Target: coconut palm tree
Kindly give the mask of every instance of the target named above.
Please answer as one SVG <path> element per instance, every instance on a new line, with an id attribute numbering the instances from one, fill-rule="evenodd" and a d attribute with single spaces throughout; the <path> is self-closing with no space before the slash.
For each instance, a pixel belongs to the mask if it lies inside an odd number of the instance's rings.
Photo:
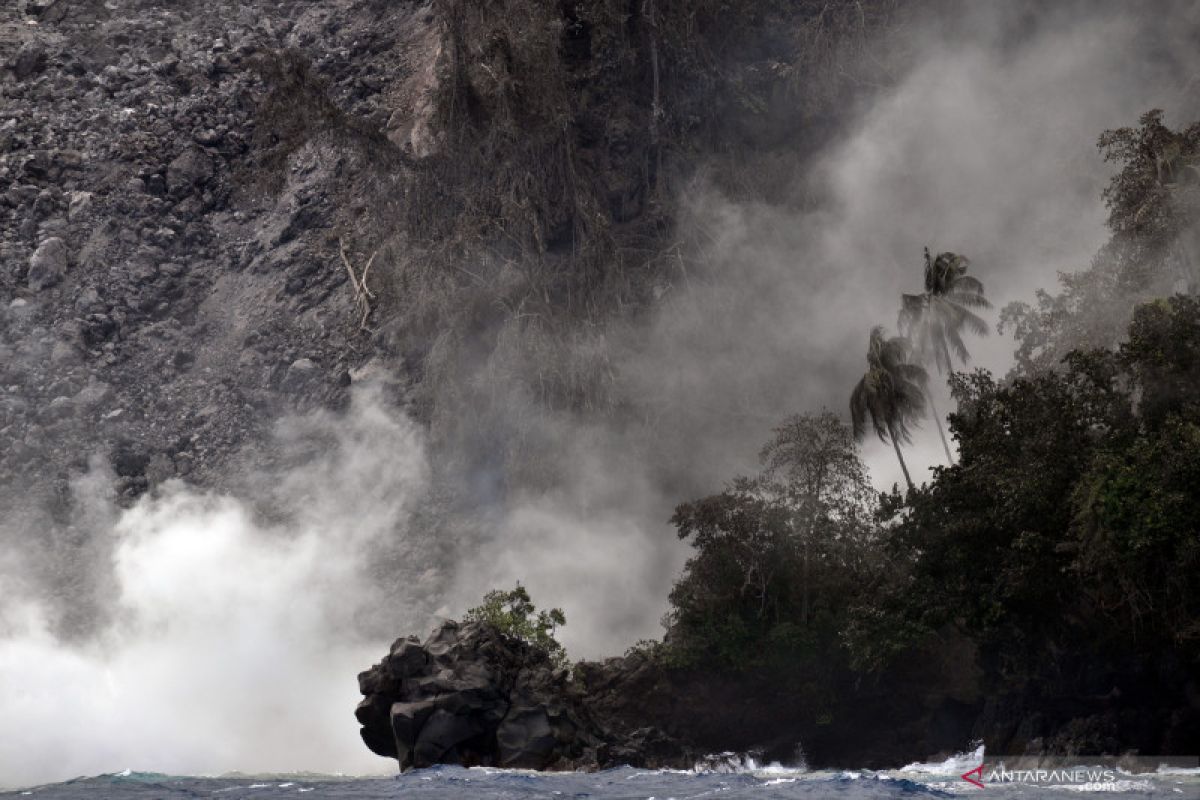
<path id="1" fill-rule="evenodd" d="M 887 338 L 883 326 L 877 326 L 871 331 L 867 356 L 868 370 L 852 392 L 850 405 L 854 434 L 860 441 L 866 433 L 866 421 L 869 416 L 874 431 L 881 441 L 891 441 L 910 490 L 915 488 L 900 449 L 900 442 L 911 443 L 911 427 L 925 411 L 924 387 L 928 379 L 928 374 L 924 367 L 910 361 L 911 344 L 903 337 Z"/>
<path id="2" fill-rule="evenodd" d="M 900 332 L 909 338 L 921 363 L 934 364 L 940 374 L 953 370 L 953 355 L 964 364 L 969 361 L 970 355 L 962 339 L 964 330 L 981 336 L 989 333 L 989 325 L 971 309 L 991 308 L 991 304 L 984 296 L 984 285 L 977 279 L 966 274 L 970 261 L 964 256 L 946 251 L 933 258 L 925 247 L 925 291 L 919 295 L 903 294 L 899 320 Z M 949 463 L 954 463 L 932 395 L 926 385 L 925 394 Z"/>

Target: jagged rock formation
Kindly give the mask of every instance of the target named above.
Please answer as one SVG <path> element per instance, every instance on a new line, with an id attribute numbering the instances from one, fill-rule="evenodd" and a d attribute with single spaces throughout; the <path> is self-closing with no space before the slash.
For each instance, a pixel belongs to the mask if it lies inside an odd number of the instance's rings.
<path id="1" fill-rule="evenodd" d="M 359 675 L 359 689 L 365 696 L 356 711 L 364 742 L 376 754 L 397 759 L 402 770 L 442 763 L 540 769 L 600 768 L 625 764 L 653 767 L 690 765 L 695 760 L 692 751 L 651 727 L 629 729 L 602 719 L 599 708 L 592 708 L 582 686 L 569 680 L 569 669 L 555 665 L 544 651 L 506 636 L 484 623 L 459 624 L 449 620 L 422 642 L 415 637 L 397 640 L 383 661 Z"/>
<path id="2" fill-rule="evenodd" d="M 1149 730 L 1168 728 L 1160 709 L 1116 710 L 1117 697 L 1100 700 L 1110 711 L 1088 715 L 1097 699 L 1079 697 L 1037 698 L 1016 694 L 984 699 L 980 694 L 981 675 L 964 640 L 946 651 L 915 651 L 866 683 L 844 690 L 856 702 L 839 708 L 835 720 L 813 719 L 811 702 L 780 684 L 778 676 L 673 668 L 640 651 L 598 662 L 578 662 L 569 670 L 554 665 L 545 653 L 482 624 L 449 621 L 422 642 L 414 636 L 397 640 L 381 662 L 358 676 L 360 691 L 366 696 L 355 710 L 364 742 L 376 754 L 397 760 L 402 770 L 446 763 L 558 770 L 606 768 L 620 766 L 691 768 L 710 754 L 733 751 L 768 760 L 819 768 L 851 766 L 884 770 L 940 753 L 949 755 L 972 741 L 985 741 L 990 751 L 1030 755 L 1121 752 L 1117 720 Z M 1190 724 L 1187 710 L 1178 709 L 1170 724 L 1179 734 Z"/>

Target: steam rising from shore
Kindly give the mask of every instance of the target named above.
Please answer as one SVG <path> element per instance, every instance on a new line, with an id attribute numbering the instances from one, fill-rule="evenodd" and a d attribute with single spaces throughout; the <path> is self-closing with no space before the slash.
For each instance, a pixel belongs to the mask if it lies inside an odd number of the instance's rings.
<path id="1" fill-rule="evenodd" d="M 113 600 L 106 627 L 91 638 L 71 645 L 51 634 L 53 607 L 28 586 L 25 592 L 6 591 L 0 626 L 0 785 L 21 785 L 131 767 L 178 774 L 213 774 L 231 771 L 382 772 L 386 764 L 363 748 L 350 712 L 359 698 L 354 675 L 379 658 L 389 639 L 369 632 L 384 626 L 398 632 L 426 622 L 415 611 L 407 618 L 393 601 L 387 614 L 383 597 L 366 575 L 369 558 L 393 538 L 406 539 L 414 549 L 421 538 L 407 528 L 414 503 L 424 494 L 428 478 L 422 436 L 413 424 L 385 409 L 376 393 L 359 393 L 345 418 L 319 414 L 286 422 L 280 437 L 322 445 L 319 456 L 277 478 L 282 518 L 267 522 L 241 501 L 170 483 L 120 516 L 111 532 Z M 6 588 L 14 585 L 12 570 L 0 570 Z M 408 590 L 433 593 L 413 578 Z"/>
<path id="2" fill-rule="evenodd" d="M 58 635 L 61 602 L 45 596 L 20 542 L 39 530 L 0 530 L 0 784 L 16 785 L 131 767 L 181 773 L 288 770 L 361 772 L 388 768 L 360 744 L 350 712 L 358 697 L 353 675 L 377 659 L 393 636 L 425 630 L 434 609 L 456 616 L 490 588 L 524 582 L 539 605 L 564 607 L 569 623 L 562 636 L 574 657 L 612 655 L 639 638 L 656 636 L 670 586 L 687 552 L 665 524 L 673 505 L 748 469 L 771 427 L 791 412 L 845 407 L 872 324 L 894 325 L 898 293 L 918 287 L 922 246 L 967 253 L 997 306 L 1054 283 L 1056 271 L 1084 268 L 1105 237 L 1099 194 L 1108 173 L 1091 144 L 1102 129 L 1131 123 L 1150 106 L 1194 114 L 1197 106 L 1181 106 L 1178 86 L 1198 72 L 1194 48 L 1172 29 L 1176 19 L 1192 19 L 1181 3 L 1144 6 L 973 4 L 967 14 L 918 38 L 922 57 L 815 165 L 797 163 L 797 193 L 820 200 L 805 210 L 729 200 L 702 180 L 692 185 L 680 236 L 703 239 L 700 271 L 669 289 L 649 329 L 634 332 L 619 374 L 632 396 L 648 398 L 657 422 L 632 434 L 555 417 L 546 436 L 560 443 L 565 466 L 555 491 L 521 494 L 495 512 L 481 538 L 463 542 L 429 543 L 413 515 L 430 482 L 421 432 L 372 393 L 359 393 L 348 415 L 321 414 L 283 422 L 280 441 L 296 450 L 292 466 L 266 474 L 251 488 L 271 496 L 272 517 L 240 500 L 170 484 L 122 514 L 104 498 L 105 477 L 99 469 L 74 487 L 88 509 L 94 579 L 75 601 L 97 604 L 92 634 L 64 642 Z M 889 448 L 868 443 L 866 452 L 878 486 L 901 479 Z M 1012 344 L 996 338 L 974 345 L 978 364 L 1004 370 Z M 931 426 L 913 456 L 916 477 L 941 454 Z M 652 449 L 634 441 L 651 434 Z"/>

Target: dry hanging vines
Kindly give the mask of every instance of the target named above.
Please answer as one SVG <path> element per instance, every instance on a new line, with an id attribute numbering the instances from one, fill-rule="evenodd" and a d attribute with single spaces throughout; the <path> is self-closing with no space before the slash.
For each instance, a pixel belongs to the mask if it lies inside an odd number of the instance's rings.
<path id="1" fill-rule="evenodd" d="M 340 256 L 350 278 L 351 285 L 355 294 L 355 303 L 356 309 L 360 314 L 359 329 L 363 331 L 369 330 L 366 324 L 372 310 L 370 302 L 376 295 L 370 290 L 366 282 L 369 271 L 378 253 L 378 249 L 370 256 L 360 276 L 356 275 L 355 271 L 348 257 L 343 239 L 339 238 L 339 246 Z"/>

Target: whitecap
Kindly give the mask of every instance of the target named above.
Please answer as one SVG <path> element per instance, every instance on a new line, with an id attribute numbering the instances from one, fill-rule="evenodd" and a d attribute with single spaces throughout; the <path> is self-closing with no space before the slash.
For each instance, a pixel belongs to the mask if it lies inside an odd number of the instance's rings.
<path id="1" fill-rule="evenodd" d="M 958 753 L 940 762 L 913 762 L 899 769 L 898 772 L 905 773 L 926 773 L 942 775 L 959 775 L 982 764 L 984 759 L 985 747 L 981 744 L 971 752 Z"/>

